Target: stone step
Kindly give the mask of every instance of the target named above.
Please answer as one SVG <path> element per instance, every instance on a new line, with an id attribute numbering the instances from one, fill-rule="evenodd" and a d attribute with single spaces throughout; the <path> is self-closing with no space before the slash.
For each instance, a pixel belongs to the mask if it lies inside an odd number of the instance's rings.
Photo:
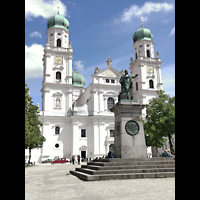
<path id="1" fill-rule="evenodd" d="M 110 158 L 100 159 L 92 161 L 93 162 L 124 162 L 139 161 L 159 161 L 170 160 L 174 160 L 174 158 L 172 157 L 155 157 L 151 158 Z"/>
<path id="2" fill-rule="evenodd" d="M 87 165 L 103 166 L 112 166 L 127 165 L 143 165 L 150 164 L 148 165 L 164 164 L 172 164 L 176 162 L 173 160 L 159 160 L 149 161 L 143 160 L 145 161 L 140 160 L 142 161 L 137 161 L 121 162 L 88 162 Z"/>
<path id="3" fill-rule="evenodd" d="M 149 168 L 145 169 L 122 169 L 118 170 L 120 169 L 114 170 L 93 170 L 85 168 L 76 168 L 76 171 L 79 171 L 87 174 L 94 175 L 100 174 L 98 175 L 107 174 L 116 174 L 133 173 L 147 173 L 164 172 L 175 172 L 175 168 L 153 168 L 147 169 Z"/>
<path id="4" fill-rule="evenodd" d="M 81 168 L 76 168 L 76 170 L 74 171 L 70 171 L 70 173 L 76 176 L 82 180 L 91 181 L 101 180 L 122 179 L 127 179 L 148 178 L 152 178 L 171 177 L 175 177 L 175 160 L 172 158 L 155 158 L 151 159 L 147 158 L 129 159 L 119 159 L 115 158 L 117 159 L 102 159 L 99 163 L 99 160 L 97 161 L 88 162 L 87 165 L 81 165 Z"/>
<path id="5" fill-rule="evenodd" d="M 109 170 L 124 169 L 136 169 L 151 168 L 175 168 L 175 162 L 172 164 L 165 164 L 149 165 L 150 164 L 146 165 L 127 165 L 111 166 L 103 166 L 87 165 L 81 165 L 81 168 L 85 168 L 95 170 Z"/>
<path id="6" fill-rule="evenodd" d="M 133 179 L 150 178 L 160 178 L 175 177 L 175 172 L 165 172 L 147 173 L 135 173 L 117 174 L 112 174 L 94 175 L 89 175 L 85 173 L 78 171 L 70 171 L 70 173 L 76 176 L 82 180 L 89 181 L 109 180 L 122 179 Z"/>

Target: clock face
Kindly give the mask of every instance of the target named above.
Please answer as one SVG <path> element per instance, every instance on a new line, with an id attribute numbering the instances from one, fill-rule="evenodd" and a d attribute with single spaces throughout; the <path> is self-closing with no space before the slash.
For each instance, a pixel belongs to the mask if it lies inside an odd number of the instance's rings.
<path id="1" fill-rule="evenodd" d="M 61 58 L 63 57 L 57 56 L 55 58 L 55 63 L 58 64 L 62 64 L 63 59 Z"/>
<path id="2" fill-rule="evenodd" d="M 153 73 L 154 69 L 152 66 L 147 66 L 147 72 L 149 73 Z"/>
<path id="3" fill-rule="evenodd" d="M 139 124 L 135 121 L 133 120 L 131 120 L 127 122 L 125 126 L 125 129 L 128 134 L 132 136 L 136 135 L 139 131 Z"/>

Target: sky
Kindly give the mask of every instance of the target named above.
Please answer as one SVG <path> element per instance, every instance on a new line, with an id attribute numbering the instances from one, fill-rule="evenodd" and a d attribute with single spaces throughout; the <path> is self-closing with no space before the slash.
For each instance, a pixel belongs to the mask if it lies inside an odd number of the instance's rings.
<path id="1" fill-rule="evenodd" d="M 85 87 L 87 88 L 92 81 L 91 76 L 97 66 L 101 71 L 108 66 L 106 62 L 109 57 L 112 59 L 112 67 L 119 71 L 124 70 L 129 68 L 130 58 L 134 58 L 133 43 L 132 37 L 136 30 L 141 27 L 141 17 L 143 17 L 143 26 L 151 30 L 153 35 L 154 49 L 155 54 L 158 50 L 162 63 L 161 68 L 162 79 L 164 92 L 172 97 L 175 96 L 175 0 L 156 0 L 152 1 L 134 0 L 62 0 L 25 0 L 25 82 L 30 89 L 30 95 L 33 99 L 34 104 L 39 103 L 39 108 L 41 111 L 42 100 L 40 91 L 42 87 L 43 73 L 43 64 L 42 59 L 44 52 L 44 47 L 46 43 L 46 36 L 47 22 L 49 17 L 56 14 L 59 6 L 59 13 L 67 18 L 69 22 L 70 39 L 74 53 L 73 58 L 73 65 L 76 60 L 77 67 L 77 71 L 85 77 L 86 82 Z"/>

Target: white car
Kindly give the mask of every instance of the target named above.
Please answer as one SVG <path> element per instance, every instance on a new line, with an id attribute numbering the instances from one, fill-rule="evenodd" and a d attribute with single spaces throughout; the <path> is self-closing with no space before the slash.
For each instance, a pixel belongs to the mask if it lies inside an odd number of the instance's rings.
<path id="1" fill-rule="evenodd" d="M 102 159 L 102 157 L 98 156 L 95 157 L 91 160 L 95 161 L 94 160 Z"/>

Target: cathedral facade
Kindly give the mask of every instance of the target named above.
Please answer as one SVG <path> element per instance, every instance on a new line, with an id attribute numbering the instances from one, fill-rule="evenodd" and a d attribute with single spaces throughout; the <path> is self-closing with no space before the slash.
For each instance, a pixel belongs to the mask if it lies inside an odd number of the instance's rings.
<path id="1" fill-rule="evenodd" d="M 114 132 L 115 123 L 114 114 L 110 110 L 118 101 L 118 95 L 121 89 L 119 80 L 124 71 L 119 72 L 113 67 L 111 57 L 105 63 L 105 68 L 101 71 L 97 66 L 91 76 L 92 80 L 91 84 L 85 89 L 85 79 L 76 69 L 72 70 L 73 49 L 69 37 L 69 21 L 64 17 L 58 13 L 50 17 L 47 24 L 47 41 L 44 49 L 43 62 L 42 100 L 42 108 L 39 118 L 43 124 L 41 131 L 46 140 L 41 149 L 36 149 L 32 150 L 32 161 L 39 162 L 49 158 L 53 159 L 56 157 L 66 157 L 71 158 L 72 155 L 79 155 L 83 158 L 93 158 L 96 156 L 106 156 L 113 147 L 115 131 Z M 147 104 L 153 97 L 157 97 L 156 90 L 162 90 L 161 69 L 161 61 L 157 52 L 154 59 L 154 49 L 153 36 L 150 30 L 142 26 L 133 34 L 134 62 L 132 57 L 129 70 L 132 75 L 139 74 L 133 81 L 133 91 L 134 99 L 139 100 L 142 104 Z M 144 108 L 141 117 L 145 119 L 145 110 Z M 25 151 L 25 158 L 28 159 L 28 151 Z"/>

